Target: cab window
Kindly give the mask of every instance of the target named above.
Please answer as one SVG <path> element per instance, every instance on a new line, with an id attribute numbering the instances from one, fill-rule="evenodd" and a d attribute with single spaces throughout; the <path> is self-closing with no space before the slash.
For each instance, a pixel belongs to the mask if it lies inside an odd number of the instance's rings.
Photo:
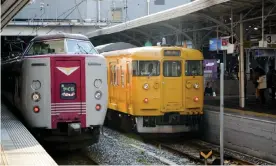
<path id="1" fill-rule="evenodd" d="M 42 41 L 33 42 L 28 51 L 25 55 L 29 56 L 34 55 L 54 54 L 64 54 L 65 52 L 64 44 L 64 40 L 62 39 L 58 40 L 54 40 Z"/>
<path id="2" fill-rule="evenodd" d="M 97 51 L 96 50 L 90 41 L 79 40 L 73 39 L 67 39 L 66 42 L 68 50 L 68 53 L 73 54 L 97 54 Z"/>
<path id="3" fill-rule="evenodd" d="M 132 61 L 133 76 L 159 76 L 160 74 L 160 65 L 159 61 Z"/>
<path id="4" fill-rule="evenodd" d="M 164 61 L 163 64 L 163 73 L 164 77 L 180 77 L 181 75 L 181 61 Z"/>
<path id="5" fill-rule="evenodd" d="M 187 60 L 185 64 L 185 75 L 188 76 L 203 76 L 203 61 L 201 60 Z"/>

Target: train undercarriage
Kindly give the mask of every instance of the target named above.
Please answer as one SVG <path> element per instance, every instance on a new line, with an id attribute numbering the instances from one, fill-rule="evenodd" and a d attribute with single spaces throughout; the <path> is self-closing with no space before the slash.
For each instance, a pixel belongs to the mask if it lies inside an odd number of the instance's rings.
<path id="1" fill-rule="evenodd" d="M 125 132 L 136 132 L 140 134 L 160 134 L 158 135 L 167 134 L 171 134 L 192 133 L 198 133 L 200 130 L 203 117 L 202 115 L 181 115 L 178 113 L 167 113 L 162 116 L 133 116 L 120 112 L 113 110 L 108 110 L 105 121 L 105 125 L 109 127 L 119 129 Z"/>

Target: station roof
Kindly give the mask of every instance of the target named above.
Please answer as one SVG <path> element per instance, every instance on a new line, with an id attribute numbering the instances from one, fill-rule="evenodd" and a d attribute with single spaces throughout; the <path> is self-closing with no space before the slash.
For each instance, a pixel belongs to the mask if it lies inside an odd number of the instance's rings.
<path id="1" fill-rule="evenodd" d="M 159 12 L 146 16 L 142 17 L 113 26 L 100 29 L 89 33 L 86 35 L 90 38 L 96 36 L 110 34 L 130 29 L 151 24 L 169 20 L 185 16 L 192 13 L 205 9 L 212 6 L 230 1 L 231 0 L 197 0 L 190 3 L 189 3 L 173 8 L 163 11 Z"/>
<path id="2" fill-rule="evenodd" d="M 112 42 L 117 41 L 131 42 L 136 45 L 142 45 L 148 38 L 152 41 L 160 40 L 160 36 L 174 36 L 177 34 L 181 34 L 184 39 L 196 42 L 193 32 L 202 32 L 202 36 L 197 38 L 206 40 L 211 36 L 216 36 L 217 27 L 219 27 L 219 33 L 228 36 L 231 34 L 231 9 L 233 12 L 233 33 L 238 34 L 239 29 L 238 25 L 240 18 L 240 13 L 243 13 L 243 22 L 246 22 L 245 29 L 251 24 L 261 25 L 262 11 L 262 0 L 195 0 L 195 1 L 173 8 L 146 16 L 113 26 L 100 29 L 86 34 L 96 46 L 98 41 L 101 41 L 100 44 L 110 43 L 112 37 Z M 273 12 L 276 4 L 276 0 L 265 0 L 265 11 L 266 25 L 268 24 L 268 20 L 275 21 L 276 24 L 276 18 L 270 17 L 276 15 L 276 12 Z M 261 34 L 260 31 L 254 31 L 253 27 L 247 30 L 251 33 Z"/>

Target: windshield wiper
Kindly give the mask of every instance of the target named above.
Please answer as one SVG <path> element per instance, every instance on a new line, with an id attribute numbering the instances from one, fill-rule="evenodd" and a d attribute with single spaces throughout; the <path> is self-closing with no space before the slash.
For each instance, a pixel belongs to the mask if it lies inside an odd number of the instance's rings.
<path id="1" fill-rule="evenodd" d="M 148 79 L 152 76 L 153 72 L 152 72 L 148 75 Z"/>
<path id="2" fill-rule="evenodd" d="M 77 46 L 80 48 L 78 49 L 82 49 L 86 54 L 89 54 L 86 50 L 77 43 Z"/>

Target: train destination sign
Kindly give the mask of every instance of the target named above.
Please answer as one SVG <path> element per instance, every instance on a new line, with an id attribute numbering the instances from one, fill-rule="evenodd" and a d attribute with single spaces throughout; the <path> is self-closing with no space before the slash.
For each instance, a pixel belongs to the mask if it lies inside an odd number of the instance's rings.
<path id="1" fill-rule="evenodd" d="M 164 50 L 164 56 L 180 56 L 181 54 L 180 50 Z"/>
<path id="2" fill-rule="evenodd" d="M 74 83 L 61 83 L 60 86 L 60 95 L 61 99 L 66 100 L 71 100 L 76 98 L 76 84 Z"/>

